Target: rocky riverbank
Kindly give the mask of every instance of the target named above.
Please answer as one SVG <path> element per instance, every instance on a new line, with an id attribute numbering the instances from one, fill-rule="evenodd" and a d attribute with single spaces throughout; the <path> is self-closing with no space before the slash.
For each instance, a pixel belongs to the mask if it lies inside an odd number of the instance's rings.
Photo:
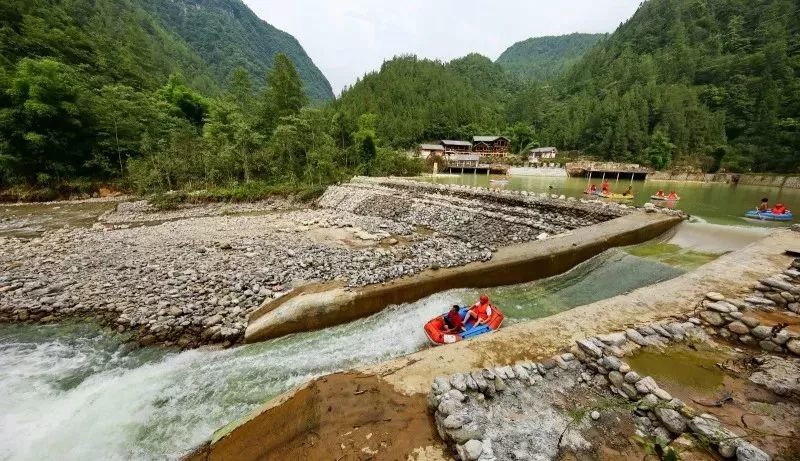
<path id="1" fill-rule="evenodd" d="M 489 260 L 500 245 L 549 238 L 631 212 L 630 208 L 618 205 L 455 186 L 440 186 L 405 180 L 358 178 L 349 183 L 329 188 L 316 207 L 295 210 L 296 204 L 280 201 L 241 205 L 204 205 L 159 212 L 144 202 L 121 203 L 115 211 L 106 213 L 90 228 L 65 227 L 34 238 L 0 237 L 0 322 L 49 322 L 72 316 L 89 316 L 103 319 L 120 331 L 133 331 L 141 342 L 193 347 L 208 343 L 235 344 L 241 340 L 248 314 L 267 299 L 280 297 L 295 287 L 310 282 L 329 282 L 352 287 L 379 283 L 428 270 Z"/>
<path id="2" fill-rule="evenodd" d="M 690 451 L 693 459 L 714 459 L 714 455 L 745 461 L 791 460 L 800 453 L 800 444 L 790 438 L 800 426 L 800 360 L 791 356 L 800 356 L 800 316 L 793 314 L 800 288 L 800 260 L 795 260 L 787 271 L 762 279 L 756 286 L 756 293 L 741 300 L 731 300 L 714 291 L 707 294 L 699 316 L 631 328 L 618 332 L 578 340 L 569 351 L 540 362 L 522 361 L 514 365 L 470 371 L 435 378 L 428 399 L 430 409 L 434 412 L 439 435 L 452 446 L 457 459 L 465 461 L 508 459 L 554 459 L 610 450 L 608 440 L 589 441 L 593 427 L 601 423 L 605 432 L 620 422 L 620 409 L 631 408 L 633 421 L 632 436 L 636 436 L 644 448 L 657 446 L 664 453 L 680 457 Z M 667 350 L 680 343 L 689 344 L 693 352 L 709 346 L 710 356 L 719 358 L 720 380 L 728 379 L 722 395 L 710 382 L 704 399 L 692 397 L 693 405 L 686 403 L 658 385 L 653 377 L 641 375 L 622 359 L 650 349 Z M 711 336 L 757 347 L 770 354 L 752 350 L 730 349 L 711 340 Z M 662 374 L 671 381 L 673 373 L 683 377 L 694 364 L 681 359 L 684 370 L 665 369 Z M 580 395 L 603 395 L 607 403 L 582 405 Z M 790 308 L 790 313 L 780 312 L 780 321 L 768 322 L 759 312 L 774 314 L 780 309 Z M 743 378 L 751 388 L 736 394 Z M 613 403 L 613 398 L 620 398 L 632 404 Z M 758 422 L 758 427 L 747 424 L 745 417 Z M 577 419 L 569 415 L 582 407 Z M 690 357 L 703 357 L 703 353 L 691 353 Z M 714 378 L 714 371 L 702 372 Z M 645 368 L 654 369 L 644 360 Z M 649 360 L 663 360 L 656 355 Z M 734 414 L 741 422 L 729 418 Z"/>

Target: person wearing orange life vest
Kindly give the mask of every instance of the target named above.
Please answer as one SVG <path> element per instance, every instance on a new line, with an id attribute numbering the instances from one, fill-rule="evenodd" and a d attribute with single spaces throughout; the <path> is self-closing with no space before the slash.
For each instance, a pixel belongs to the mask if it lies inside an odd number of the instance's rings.
<path id="1" fill-rule="evenodd" d="M 597 189 L 596 185 L 593 182 L 589 190 L 590 193 L 595 193 Z"/>
<path id="2" fill-rule="evenodd" d="M 473 327 L 487 323 L 492 314 L 492 308 L 487 295 L 483 294 L 480 297 L 478 302 L 470 308 L 464 319 L 465 324 L 470 318 L 474 318 L 475 320 Z"/>
<path id="3" fill-rule="evenodd" d="M 655 195 L 657 197 L 664 197 L 665 195 L 663 189 L 659 189 Z"/>
<path id="4" fill-rule="evenodd" d="M 785 206 L 781 203 L 776 203 L 774 207 L 771 209 L 771 213 L 775 215 L 780 215 L 785 214 L 786 210 Z"/>
<path id="5" fill-rule="evenodd" d="M 667 198 L 669 200 L 677 200 L 678 198 L 678 196 L 675 191 L 671 191 Z"/>
<path id="6" fill-rule="evenodd" d="M 604 194 L 609 194 L 610 192 L 610 188 L 608 180 L 607 179 L 603 181 L 601 188 L 601 192 Z"/>

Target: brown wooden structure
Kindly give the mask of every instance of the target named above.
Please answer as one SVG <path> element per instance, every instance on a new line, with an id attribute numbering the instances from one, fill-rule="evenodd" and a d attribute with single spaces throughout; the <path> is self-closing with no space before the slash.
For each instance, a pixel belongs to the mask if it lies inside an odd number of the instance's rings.
<path id="1" fill-rule="evenodd" d="M 509 152 L 510 140 L 502 136 L 473 136 L 472 151 L 481 155 L 503 157 L 507 156 Z"/>

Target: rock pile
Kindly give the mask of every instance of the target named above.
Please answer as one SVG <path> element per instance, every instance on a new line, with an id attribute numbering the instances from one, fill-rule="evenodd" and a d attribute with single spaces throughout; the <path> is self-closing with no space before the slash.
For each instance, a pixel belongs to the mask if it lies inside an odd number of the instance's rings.
<path id="1" fill-rule="evenodd" d="M 625 205 L 606 202 L 558 198 L 544 194 L 535 194 L 524 191 L 511 191 L 470 187 L 466 186 L 433 184 L 410 180 L 377 178 L 354 178 L 351 182 L 329 188 L 319 201 L 320 206 L 364 215 L 375 216 L 432 229 L 440 233 L 491 248 L 512 243 L 543 239 L 581 227 L 593 225 L 628 213 L 633 210 Z"/>
<path id="2" fill-rule="evenodd" d="M 352 287 L 380 283 L 429 269 L 452 267 L 490 259 L 498 245 L 549 238 L 576 228 L 608 220 L 631 211 L 620 206 L 456 186 L 444 186 L 405 180 L 359 178 L 347 184 L 330 188 L 319 202 L 321 208 L 287 211 L 294 203 L 280 200 L 250 204 L 219 204 L 183 206 L 176 210 L 158 211 L 145 201 L 120 203 L 114 211 L 104 214 L 93 228 L 63 228 L 32 239 L 0 238 L 0 321 L 13 322 L 35 321 L 48 322 L 71 316 L 89 316 L 103 319 L 119 331 L 134 331 L 145 345 L 156 342 L 190 347 L 211 343 L 235 344 L 242 338 L 248 314 L 269 298 L 280 296 L 299 283 L 336 280 Z"/>
<path id="3" fill-rule="evenodd" d="M 800 288 L 800 259 L 795 259 L 790 268 L 782 272 L 760 280 L 755 286 L 752 294 L 741 299 L 727 299 L 721 294 L 714 292 L 708 293 L 701 305 L 705 308 L 699 315 L 705 324 L 711 328 L 712 332 L 723 338 L 736 340 L 744 344 L 757 346 L 766 351 L 789 353 L 800 356 L 800 331 L 797 327 L 800 323 Z M 760 313 L 784 311 L 783 317 L 771 318 Z"/>
<path id="4" fill-rule="evenodd" d="M 556 459 L 559 433 L 563 433 L 560 446 L 576 451 L 589 448 L 579 431 L 566 431 L 565 417 L 557 412 L 545 414 L 534 408 L 539 423 L 534 428 L 539 443 L 535 446 L 517 436 L 520 415 L 529 412 L 530 401 L 521 403 L 518 396 L 528 394 L 536 387 L 546 390 L 537 394 L 540 400 L 553 400 L 570 379 L 578 382 L 570 384 L 571 392 L 582 392 L 588 386 L 606 390 L 634 403 L 638 434 L 673 441 L 688 433 L 706 442 L 725 458 L 735 458 L 739 461 L 768 461 L 772 457 L 726 427 L 712 415 L 698 412 L 660 387 L 652 377 L 638 375 L 622 358 L 640 347 L 664 346 L 672 342 L 681 342 L 691 338 L 703 340 L 707 337 L 698 318 L 691 318 L 686 322 L 675 321 L 654 324 L 584 339 L 577 341 L 570 351 L 542 362 L 523 362 L 510 366 L 479 370 L 435 378 L 428 397 L 429 408 L 434 412 L 437 429 L 443 440 L 452 446 L 459 459 L 466 461 L 502 459 L 517 459 L 512 454 L 524 450 L 528 459 Z M 503 419 L 503 410 L 515 407 L 515 417 Z M 602 415 L 596 410 L 586 416 L 596 421 Z M 550 427 L 563 428 L 553 435 Z"/>

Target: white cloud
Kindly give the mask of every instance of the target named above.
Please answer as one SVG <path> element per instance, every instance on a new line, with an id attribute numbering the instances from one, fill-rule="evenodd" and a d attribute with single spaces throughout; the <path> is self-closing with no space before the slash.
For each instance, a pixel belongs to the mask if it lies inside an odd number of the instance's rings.
<path id="1" fill-rule="evenodd" d="M 383 61 L 399 54 L 415 54 L 422 57 L 449 60 L 474 51 L 495 59 L 511 44 L 533 36 L 559 35 L 575 32 L 610 32 L 633 14 L 641 0 L 527 0 L 380 0 L 243 0 L 257 15 L 276 27 L 294 35 L 330 81 L 336 93 L 366 73 L 378 68 Z"/>

